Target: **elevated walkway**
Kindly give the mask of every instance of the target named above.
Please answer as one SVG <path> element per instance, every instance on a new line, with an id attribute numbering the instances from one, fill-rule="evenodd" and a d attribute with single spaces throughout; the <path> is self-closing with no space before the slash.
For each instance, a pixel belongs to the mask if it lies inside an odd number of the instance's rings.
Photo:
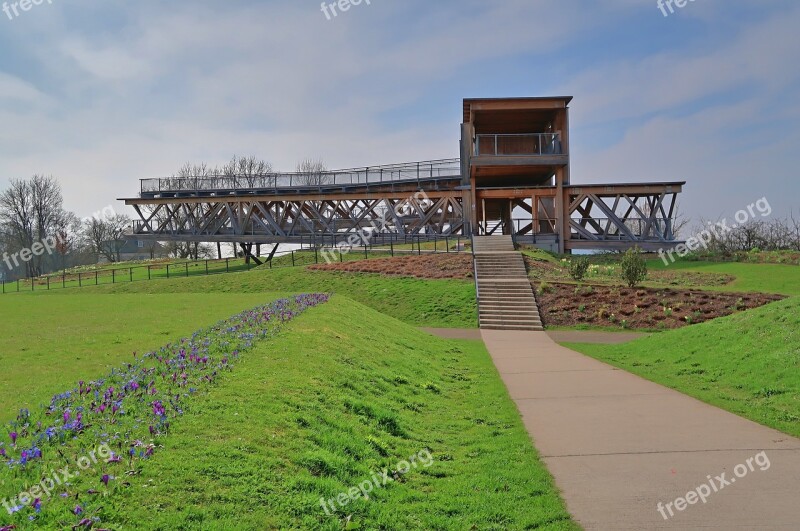
<path id="1" fill-rule="evenodd" d="M 451 190 L 457 188 L 462 180 L 460 159 L 444 159 L 337 170 L 329 170 L 313 173 L 285 172 L 251 175 L 225 175 L 175 176 L 140 180 L 140 199 L 220 198 L 266 196 L 327 196 L 344 194 L 405 192 L 423 190 L 430 191 Z"/>

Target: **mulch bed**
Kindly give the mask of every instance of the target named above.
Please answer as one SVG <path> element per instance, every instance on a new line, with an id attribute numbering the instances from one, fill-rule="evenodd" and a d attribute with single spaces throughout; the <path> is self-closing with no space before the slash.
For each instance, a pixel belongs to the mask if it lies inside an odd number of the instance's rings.
<path id="1" fill-rule="evenodd" d="M 691 290 L 639 288 L 629 288 L 616 286 L 563 284 L 555 283 L 543 286 L 534 282 L 544 326 L 572 326 L 585 325 L 634 329 L 673 329 L 703 322 L 762 306 L 785 298 L 778 295 L 751 293 L 727 293 Z"/>
<path id="2" fill-rule="evenodd" d="M 473 279 L 472 255 L 466 253 L 462 254 L 449 253 L 375 259 L 331 264 L 311 265 L 308 269 L 320 271 L 335 271 L 355 273 L 375 273 L 390 276 L 402 276 L 426 279 Z"/>

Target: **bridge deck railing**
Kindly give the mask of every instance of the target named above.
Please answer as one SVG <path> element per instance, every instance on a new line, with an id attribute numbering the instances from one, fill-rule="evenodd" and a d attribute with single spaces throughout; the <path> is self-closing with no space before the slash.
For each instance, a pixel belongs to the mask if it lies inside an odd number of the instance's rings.
<path id="1" fill-rule="evenodd" d="M 318 188 L 328 186 L 347 186 L 391 183 L 401 181 L 415 181 L 458 178 L 461 173 L 460 159 L 444 159 L 439 160 L 340 170 L 306 173 L 301 172 L 254 175 L 231 174 L 227 175 L 181 176 L 145 179 L 140 179 L 140 188 L 142 196 L 150 196 L 162 193 L 204 193 L 225 192 L 229 193 L 287 188 Z"/>

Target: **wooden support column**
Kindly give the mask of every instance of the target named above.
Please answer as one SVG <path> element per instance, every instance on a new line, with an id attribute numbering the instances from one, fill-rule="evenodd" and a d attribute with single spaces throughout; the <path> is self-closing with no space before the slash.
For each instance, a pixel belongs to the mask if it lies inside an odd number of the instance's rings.
<path id="1" fill-rule="evenodd" d="M 558 235 L 558 251 L 561 255 L 565 253 L 565 241 L 570 233 L 569 224 L 569 206 L 567 201 L 565 201 L 564 180 L 564 168 L 558 168 L 556 172 L 555 223 L 555 230 Z"/>

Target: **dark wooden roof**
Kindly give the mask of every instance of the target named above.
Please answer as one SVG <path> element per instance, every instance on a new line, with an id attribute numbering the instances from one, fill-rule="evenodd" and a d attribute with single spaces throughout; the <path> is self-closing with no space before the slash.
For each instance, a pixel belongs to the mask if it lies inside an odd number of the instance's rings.
<path id="1" fill-rule="evenodd" d="M 463 111 L 464 123 L 470 122 L 473 106 L 488 107 L 497 110 L 513 110 L 548 109 L 563 108 L 567 107 L 574 97 L 571 96 L 555 96 L 551 97 L 532 97 L 510 98 L 478 98 L 464 99 L 463 104 Z"/>

